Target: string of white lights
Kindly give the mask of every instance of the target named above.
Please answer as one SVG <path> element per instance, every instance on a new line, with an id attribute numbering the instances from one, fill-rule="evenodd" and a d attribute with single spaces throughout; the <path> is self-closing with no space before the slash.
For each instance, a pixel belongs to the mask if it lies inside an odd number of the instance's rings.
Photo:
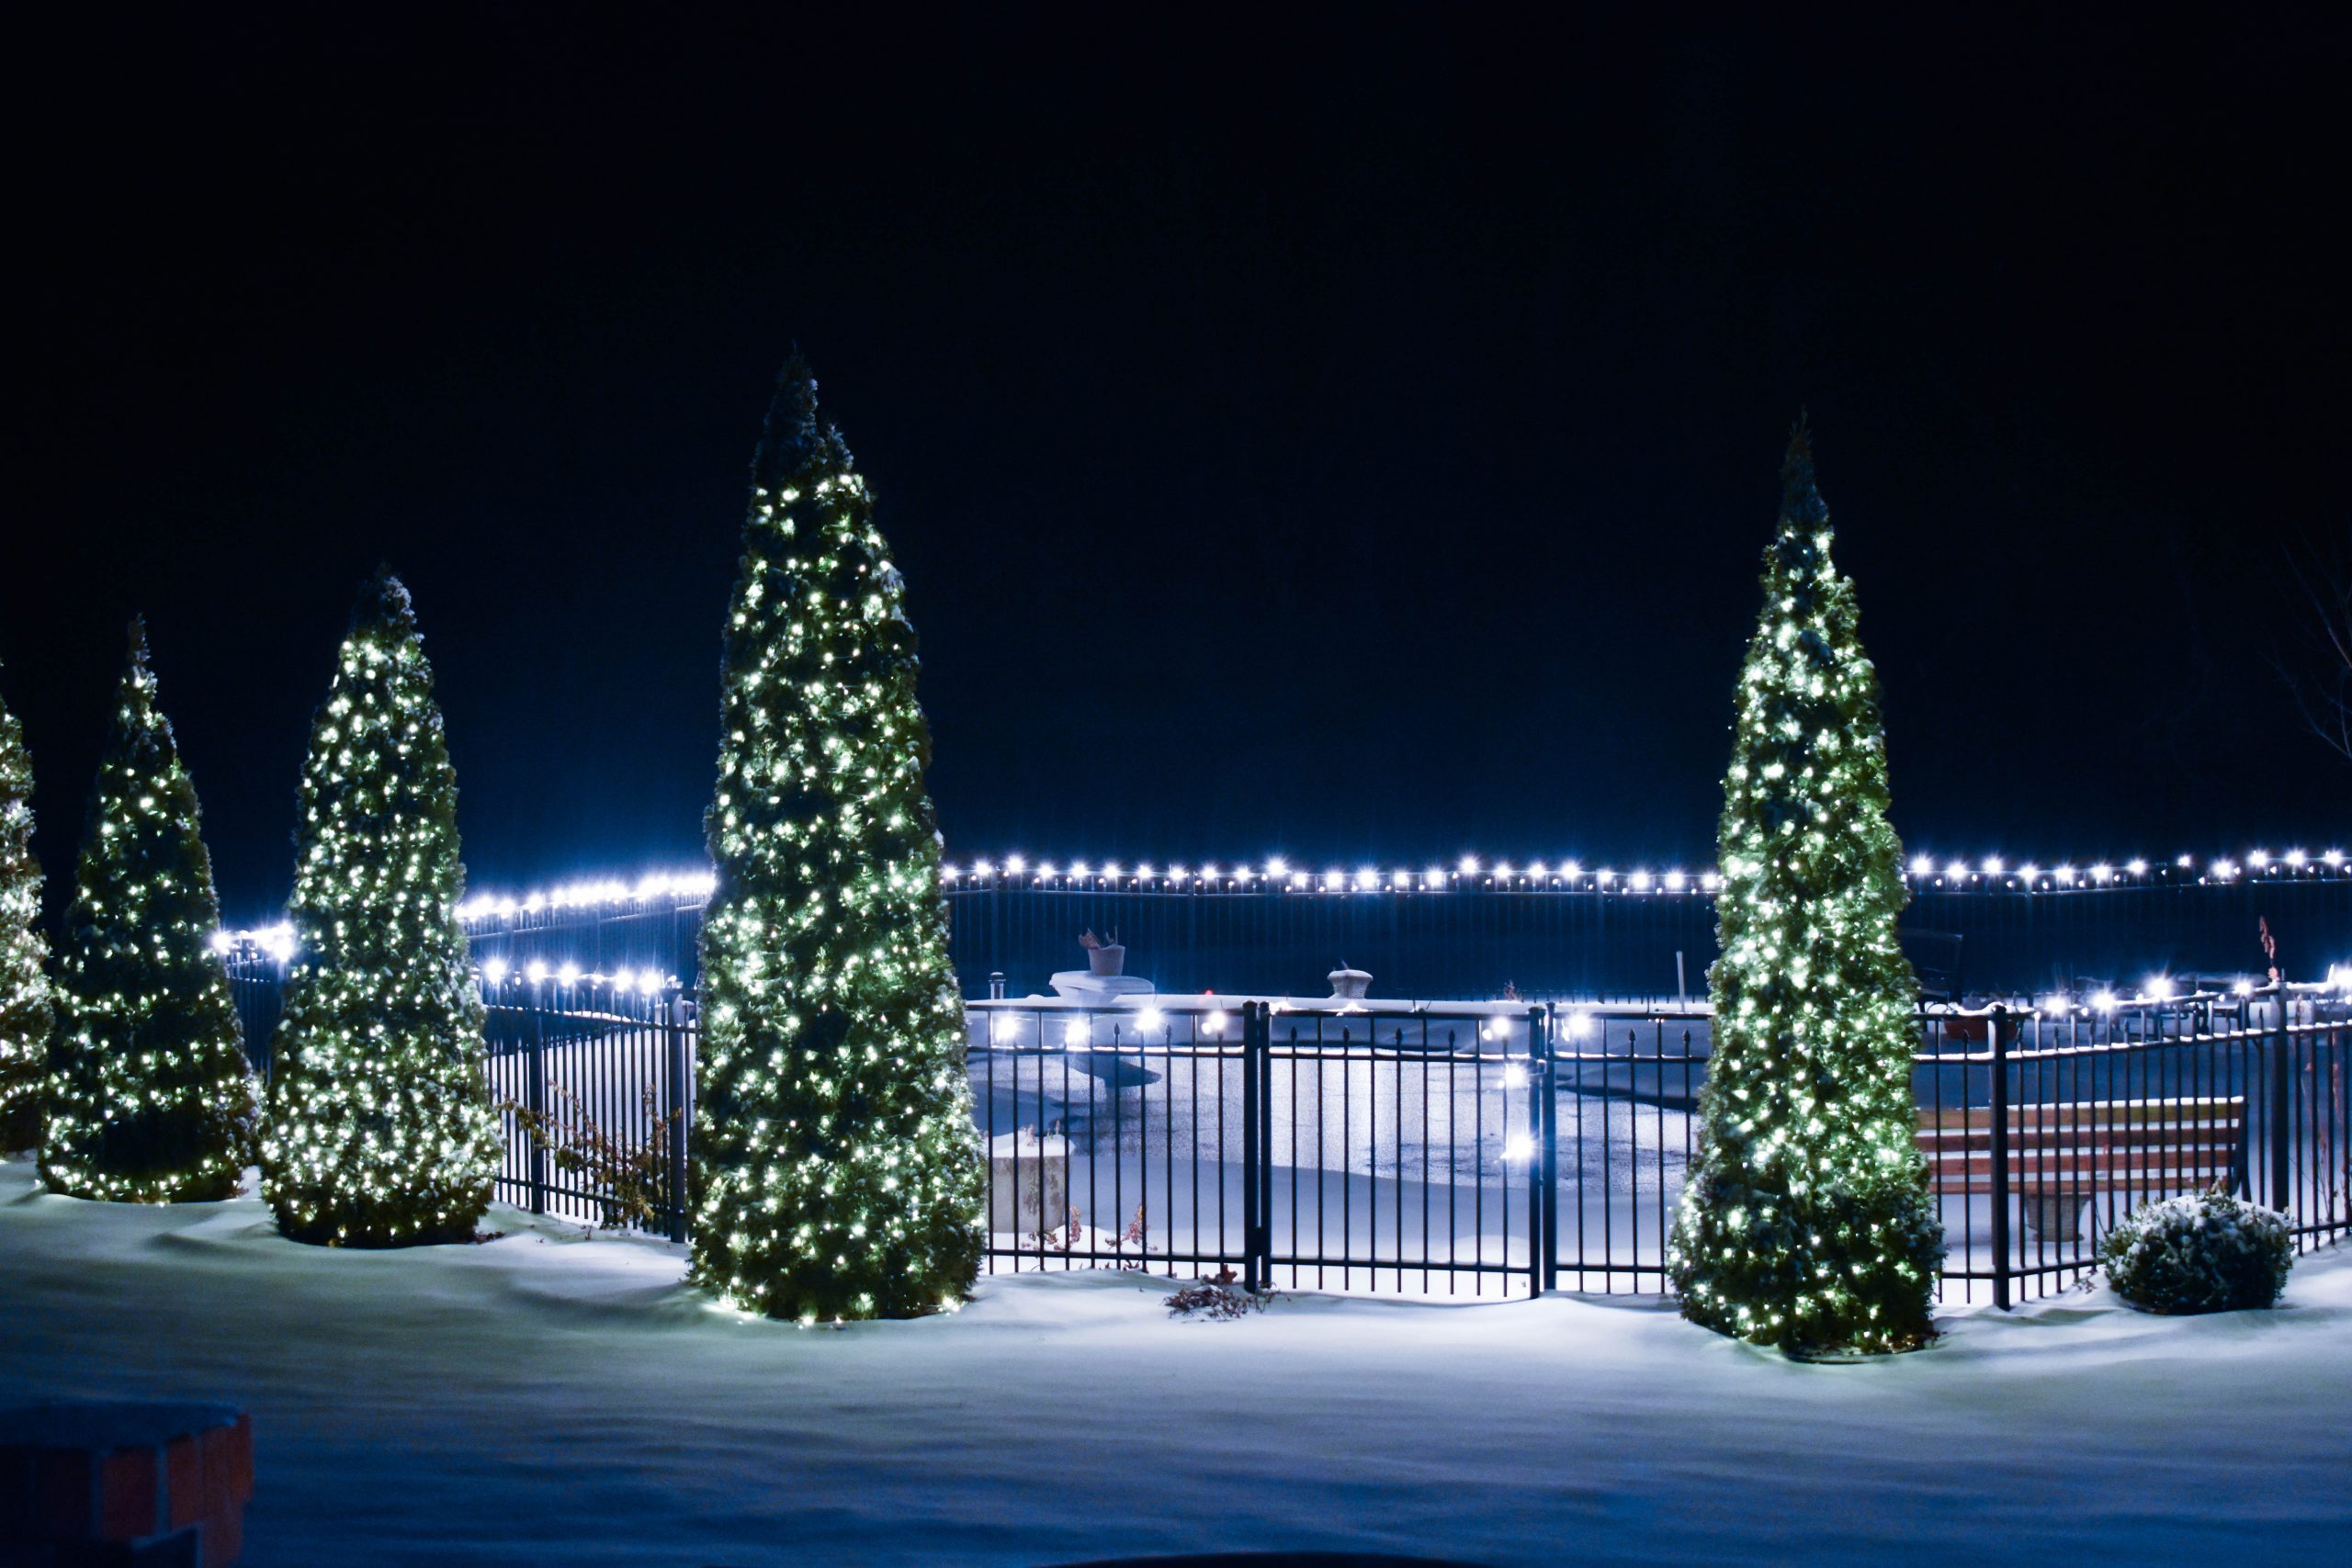
<path id="1" fill-rule="evenodd" d="M 1326 869 L 1312 872 L 1276 855 L 1256 864 L 1032 861 L 1018 853 L 941 866 L 942 885 L 954 891 L 1002 886 L 1102 891 L 1204 890 L 1314 894 L 1434 893 L 1474 888 L 1662 896 L 1713 894 L 1722 883 L 1716 870 L 1587 868 L 1579 860 L 1517 863 L 1464 855 L 1452 867 Z M 2011 861 L 2000 855 L 1945 859 L 1922 852 L 1910 857 L 1905 880 L 1920 890 L 2055 893 L 2154 884 L 2223 886 L 2256 879 L 2280 881 L 2352 877 L 2352 864 L 2341 848 L 2312 852 L 2299 848 L 2275 853 L 2260 849 L 2203 861 L 2184 852 L 2165 863 L 2140 857 L 2092 863 Z M 458 904 L 456 914 L 468 926 L 496 925 L 567 910 L 598 909 L 630 904 L 696 905 L 711 896 L 715 877 L 707 870 L 575 881 L 521 896 L 478 893 Z M 213 941 L 218 951 L 249 945 L 283 959 L 292 953 L 291 928 L 283 924 L 216 932 Z"/>

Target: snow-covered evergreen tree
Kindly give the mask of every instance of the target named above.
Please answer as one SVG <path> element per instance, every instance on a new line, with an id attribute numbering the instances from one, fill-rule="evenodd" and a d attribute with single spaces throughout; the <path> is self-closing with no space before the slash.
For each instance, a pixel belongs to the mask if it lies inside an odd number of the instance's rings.
<path id="1" fill-rule="evenodd" d="M 31 1147 L 39 1138 L 40 1092 L 52 1020 L 45 963 L 47 951 L 40 922 L 42 874 L 31 848 L 33 773 L 18 718 L 0 701 L 0 1154 Z"/>
<path id="2" fill-rule="evenodd" d="M 694 1132 L 696 1278 L 745 1308 L 804 1321 L 922 1314 L 955 1305 L 972 1283 L 983 1243 L 978 1226 L 984 1183 L 966 1073 L 962 1004 L 948 960 L 934 816 L 922 784 L 930 741 L 916 695 L 916 637 L 864 482 L 837 431 L 819 420 L 814 378 L 796 355 L 781 375 L 755 457 L 741 568 L 725 637 L 721 755 L 707 833 L 718 880 L 701 931 L 704 1052 Z"/>
<path id="3" fill-rule="evenodd" d="M 258 1100 L 223 960 L 209 943 L 220 916 L 196 794 L 157 701 L 143 624 L 133 622 L 128 662 L 98 772 L 60 955 L 57 1023 L 49 1055 L 40 1165 L 44 1181 L 55 1190 L 92 1199 L 154 1202 L 218 1199 L 232 1195 L 254 1150 Z"/>
<path id="4" fill-rule="evenodd" d="M 1816 490 L 1807 434 L 1801 424 L 1787 452 L 1778 536 L 1765 554 L 1764 608 L 1741 675 L 1734 750 L 1719 831 L 1719 959 L 1712 971 L 1713 1046 L 1701 1106 L 1703 1134 L 1672 1238 L 1671 1267 L 1686 1316 L 1723 1333 L 1803 1352 L 1888 1352 L 1916 1347 L 1932 1337 L 1929 1302 L 1943 1245 L 1916 1137 L 1911 1077 L 1917 980 L 1897 942 L 1897 918 L 1907 898 L 1889 810 L 1887 763 L 1874 669 L 1860 647 L 1853 584 L 1832 565 L 1829 514 Z"/>
<path id="5" fill-rule="evenodd" d="M 364 590 L 323 705 L 315 715 L 300 791 L 295 886 L 288 914 L 296 942 L 278 1032 L 264 1185 L 284 1235 L 327 1245 L 394 1246 L 468 1238 L 487 1204 L 500 1144 L 483 1067 L 483 1008 L 455 909 L 463 888 L 454 774 L 409 593 L 387 570 Z"/>

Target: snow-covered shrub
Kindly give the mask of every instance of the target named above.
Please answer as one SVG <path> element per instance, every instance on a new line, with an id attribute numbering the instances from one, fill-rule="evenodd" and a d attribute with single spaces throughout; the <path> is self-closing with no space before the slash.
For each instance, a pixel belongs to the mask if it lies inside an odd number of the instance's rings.
<path id="1" fill-rule="evenodd" d="M 2101 1259 L 2113 1288 L 2127 1301 L 2158 1314 L 2183 1314 L 2271 1306 L 2282 1292 L 2292 1263 L 2292 1244 L 2288 1223 L 2280 1213 L 2217 1190 L 2144 1204 L 2110 1230 L 2101 1244 Z"/>

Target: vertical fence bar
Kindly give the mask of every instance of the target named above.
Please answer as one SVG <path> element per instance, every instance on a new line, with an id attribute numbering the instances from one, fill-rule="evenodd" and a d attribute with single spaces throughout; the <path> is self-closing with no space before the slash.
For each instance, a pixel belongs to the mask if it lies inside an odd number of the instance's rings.
<path id="1" fill-rule="evenodd" d="M 2007 1311 L 2011 1305 L 2011 1269 L 2008 1207 L 2010 1191 L 2007 1067 L 2008 1045 L 2013 1024 L 2005 1007 L 1996 1005 L 1990 1015 L 1991 1074 L 1989 1099 L 1991 1179 L 1990 1235 L 1994 1254 L 1992 1285 L 1996 1308 Z"/>
<path id="2" fill-rule="evenodd" d="M 2277 1025 L 2271 1048 L 2267 1113 L 2268 1120 L 2269 1206 L 2282 1213 L 2289 1213 L 2292 1201 L 2291 1179 L 2291 1039 L 2290 1030 L 2292 1002 L 2284 978 L 2274 982 L 2278 1004 Z"/>
<path id="3" fill-rule="evenodd" d="M 688 1239 L 687 1141 L 690 1130 L 691 1068 L 679 1000 L 673 992 L 661 1002 L 661 1020 L 665 1047 L 665 1090 L 661 1113 L 666 1118 L 669 1190 L 669 1239 L 681 1244 Z"/>
<path id="4" fill-rule="evenodd" d="M 533 1120 L 527 1134 L 530 1209 L 535 1215 L 547 1213 L 547 1073 L 545 1055 L 546 1007 L 535 986 L 532 1012 L 532 1029 L 527 1048 L 526 1099 Z"/>
<path id="5" fill-rule="evenodd" d="M 1263 1152 L 1259 1134 L 1259 1054 L 1262 1046 L 1260 1003 L 1249 1002 L 1243 1007 L 1242 1114 L 1243 1125 L 1242 1200 L 1244 1211 L 1242 1235 L 1244 1288 L 1253 1292 L 1264 1288 L 1265 1259 L 1259 1245 L 1258 1224 L 1261 1203 L 1261 1161 Z"/>
<path id="6" fill-rule="evenodd" d="M 1548 1009 L 1535 1008 L 1529 1010 L 1529 1046 L 1532 1108 L 1535 1112 L 1535 1157 L 1531 1166 L 1537 1171 L 1538 1187 L 1535 1223 L 1531 1233 L 1532 1280 L 1532 1294 L 1541 1295 L 1557 1288 L 1556 1104 L 1553 1076 Z"/>

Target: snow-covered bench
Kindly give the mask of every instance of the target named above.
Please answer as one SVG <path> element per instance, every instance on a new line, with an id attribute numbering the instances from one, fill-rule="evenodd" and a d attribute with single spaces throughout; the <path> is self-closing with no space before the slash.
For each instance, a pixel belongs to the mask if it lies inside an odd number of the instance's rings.
<path id="1" fill-rule="evenodd" d="M 2007 1191 L 2019 1199 L 2028 1231 L 2050 1241 L 2078 1241 L 2084 1203 L 2098 1194 L 2120 1192 L 2140 1201 L 2243 1183 L 2245 1100 L 2233 1097 L 2029 1104 L 2008 1107 L 2007 1140 Z M 1918 1136 L 1939 1195 L 1988 1195 L 1994 1191 L 1993 1113 L 1989 1107 L 1920 1111 Z"/>

